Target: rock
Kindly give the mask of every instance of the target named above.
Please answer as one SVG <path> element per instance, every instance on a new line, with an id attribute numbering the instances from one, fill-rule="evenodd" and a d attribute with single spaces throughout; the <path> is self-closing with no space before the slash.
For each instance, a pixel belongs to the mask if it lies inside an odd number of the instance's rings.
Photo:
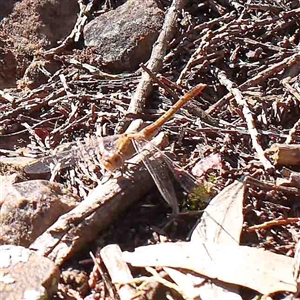
<path id="1" fill-rule="evenodd" d="M 28 299 L 32 300 L 39 299 L 50 299 L 57 290 L 60 273 L 56 265 L 49 259 L 39 255 L 33 251 L 20 246 L 6 245 L 2 245 L 0 248 L 0 283 L 1 299 L 12 300 Z"/>
<path id="2" fill-rule="evenodd" d="M 43 47 L 47 49 L 56 45 L 58 41 L 67 36 L 71 31 L 76 21 L 79 8 L 78 4 L 76 0 L 66 0 L 62 1 L 56 0 L 22 0 L 14 5 L 13 9 L 9 15 L 0 22 L 0 30 L 7 34 L 10 39 L 14 41 L 15 47 L 20 48 L 17 50 L 21 51 L 21 49 L 26 53 L 32 52 L 40 47 Z"/>
<path id="3" fill-rule="evenodd" d="M 141 62 L 145 62 L 149 59 L 153 45 L 157 38 L 164 21 L 164 12 L 159 8 L 154 0 L 128 0 L 127 2 L 116 9 L 103 14 L 86 25 L 84 29 L 84 41 L 86 46 L 95 47 L 94 51 L 97 55 L 96 61 L 100 65 L 105 66 L 110 70 L 118 72 L 127 71 L 131 71 L 137 68 Z"/>
<path id="4" fill-rule="evenodd" d="M 0 36 L 0 89 L 2 89 L 12 87 L 16 85 L 16 81 L 15 77 L 17 72 L 16 67 L 17 69 L 17 62 L 15 57 L 11 50 L 8 48 L 12 45 L 2 36 Z M 1 5 L 0 7 L 0 13 L 1 11 Z"/>
<path id="5" fill-rule="evenodd" d="M 28 246 L 42 233 L 56 221 L 58 217 L 74 208 L 77 203 L 77 198 L 67 191 L 63 189 L 61 185 L 42 180 L 32 180 L 14 184 L 9 187 L 5 187 L 0 195 L 0 203 L 3 203 L 0 209 L 0 244 L 10 244 Z"/>
<path id="6" fill-rule="evenodd" d="M 48 78 L 39 68 L 33 69 L 38 64 L 43 69 L 52 74 L 57 70 L 59 66 L 58 62 L 40 61 L 31 61 L 34 56 L 39 57 L 39 53 L 44 49 L 48 49 L 54 47 L 71 32 L 76 22 L 79 9 L 78 0 L 24 0 L 20 1 L 6 0 L 0 0 L 0 89 L 12 88 L 19 84 L 21 88 L 27 87 L 34 88 L 39 84 L 46 83 Z M 22 78 L 27 68 L 31 64 L 32 64 L 25 74 L 25 78 L 18 84 L 18 80 Z"/>
<path id="7" fill-rule="evenodd" d="M 0 185 L 1 191 L 0 200 L 0 209 L 4 201 L 4 197 L 2 196 L 1 195 L 6 195 L 9 191 L 9 190 L 13 184 L 14 184 L 19 181 L 17 180 L 19 179 L 18 174 L 14 173 L 16 174 L 6 175 L 0 175 Z"/>

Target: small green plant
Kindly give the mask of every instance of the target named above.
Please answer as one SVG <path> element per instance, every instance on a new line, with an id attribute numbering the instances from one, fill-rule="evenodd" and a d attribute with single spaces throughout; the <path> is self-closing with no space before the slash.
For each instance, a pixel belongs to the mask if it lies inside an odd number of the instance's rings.
<path id="1" fill-rule="evenodd" d="M 200 184 L 194 189 L 192 193 L 189 194 L 183 206 L 187 209 L 190 210 L 202 210 L 206 207 L 210 200 L 214 197 L 215 193 L 213 187 L 214 186 L 212 182 L 216 181 L 215 180 L 215 178 L 213 174 L 211 177 L 210 175 L 209 181 L 205 181 Z"/>

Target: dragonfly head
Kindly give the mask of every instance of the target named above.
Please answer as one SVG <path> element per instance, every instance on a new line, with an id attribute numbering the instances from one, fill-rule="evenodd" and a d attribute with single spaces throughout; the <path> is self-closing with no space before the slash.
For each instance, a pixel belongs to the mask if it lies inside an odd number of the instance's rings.
<path id="1" fill-rule="evenodd" d="M 112 154 L 114 155 L 109 155 L 102 157 L 102 164 L 105 169 L 112 172 L 119 168 L 123 165 L 124 162 L 121 156 L 117 154 Z"/>

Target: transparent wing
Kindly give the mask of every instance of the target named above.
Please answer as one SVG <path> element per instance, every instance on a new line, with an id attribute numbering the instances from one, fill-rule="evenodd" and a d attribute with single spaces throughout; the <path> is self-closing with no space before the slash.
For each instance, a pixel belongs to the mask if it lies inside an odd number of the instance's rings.
<path id="1" fill-rule="evenodd" d="M 114 150 L 115 144 L 120 135 L 113 135 L 115 136 L 99 137 L 90 137 L 81 142 L 74 142 L 61 145 L 56 148 L 51 155 L 44 157 L 38 159 L 24 168 L 25 173 L 29 174 L 33 174 L 46 173 L 50 171 L 50 164 L 55 165 L 60 164 L 60 168 L 65 168 L 69 166 L 74 166 L 77 162 L 82 161 L 95 160 L 100 161 L 102 155 Z"/>
<path id="2" fill-rule="evenodd" d="M 135 148 L 138 153 L 143 153 L 147 152 L 143 158 L 143 162 L 153 179 L 158 189 L 165 200 L 171 207 L 174 214 L 178 214 L 179 212 L 178 203 L 172 181 L 169 174 L 167 166 L 164 162 L 164 157 L 163 159 L 164 154 L 156 147 L 151 142 L 140 139 L 133 139 L 133 144 Z"/>
<path id="3" fill-rule="evenodd" d="M 163 152 L 162 154 L 163 156 L 166 164 L 168 165 L 174 176 L 177 181 L 179 182 L 186 192 L 191 193 L 193 193 L 198 184 L 196 179 L 189 173 L 180 167 L 166 155 Z M 161 152 L 159 149 L 157 150 Z"/>

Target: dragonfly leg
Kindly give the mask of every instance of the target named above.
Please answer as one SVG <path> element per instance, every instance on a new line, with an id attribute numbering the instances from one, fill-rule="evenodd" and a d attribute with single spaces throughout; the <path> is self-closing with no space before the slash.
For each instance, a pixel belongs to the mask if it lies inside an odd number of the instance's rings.
<path id="1" fill-rule="evenodd" d="M 132 167 L 133 166 L 137 166 L 138 164 L 131 162 L 125 161 L 120 170 L 122 175 L 124 175 L 126 173 L 130 175 L 134 173 L 134 171 Z"/>
<path id="2" fill-rule="evenodd" d="M 103 175 L 100 181 L 102 185 L 103 184 L 104 184 L 112 178 L 116 177 L 116 175 L 115 175 L 111 172 L 110 171 L 106 171 Z"/>

